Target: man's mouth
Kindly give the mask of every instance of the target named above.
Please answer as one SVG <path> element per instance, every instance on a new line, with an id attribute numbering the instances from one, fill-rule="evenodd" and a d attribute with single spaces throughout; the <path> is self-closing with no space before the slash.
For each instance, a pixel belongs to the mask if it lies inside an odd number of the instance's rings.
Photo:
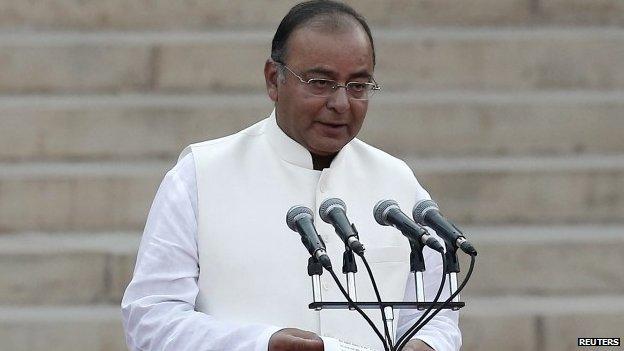
<path id="1" fill-rule="evenodd" d="M 343 124 L 329 123 L 318 122 L 319 128 L 321 135 L 327 138 L 333 139 L 340 140 L 344 139 L 348 134 L 347 124 Z"/>
<path id="2" fill-rule="evenodd" d="M 317 122 L 320 124 L 327 127 L 334 128 L 339 129 L 337 128 L 345 127 L 348 125 L 346 124 L 333 123 Z"/>

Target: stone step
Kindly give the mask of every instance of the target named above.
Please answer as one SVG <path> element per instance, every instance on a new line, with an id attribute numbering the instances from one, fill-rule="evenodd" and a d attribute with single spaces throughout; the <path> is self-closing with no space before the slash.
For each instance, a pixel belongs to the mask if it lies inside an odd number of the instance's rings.
<path id="1" fill-rule="evenodd" d="M 114 163 L 34 163 L 4 164 L 0 165 L 0 189 L 2 193 L 0 200 L 0 232 L 29 231 L 75 231 L 138 230 L 143 228 L 152 201 L 159 185 L 167 170 L 173 167 L 175 161 L 166 162 Z"/>
<path id="2" fill-rule="evenodd" d="M 71 351 L 86 350 L 109 351 L 127 351 L 122 327 L 120 307 L 115 306 L 94 306 L 88 305 L 79 307 L 59 306 L 29 307 L 12 307 L 8 306 L 0 307 L 0 338 L 2 342 L 0 350 L 5 351 Z"/>
<path id="3" fill-rule="evenodd" d="M 584 156 L 575 158 L 531 157 L 503 158 L 417 159 L 407 160 L 420 182 L 425 187 L 446 213 L 460 224 L 484 223 L 495 224 L 515 223 L 519 224 L 536 223 L 552 224 L 561 223 L 622 223 L 624 210 L 624 193 L 618 189 L 624 189 L 624 156 Z"/>
<path id="4" fill-rule="evenodd" d="M 624 295 L 618 295 L 583 295 L 560 297 L 532 297 L 520 296 L 476 298 L 466 297 L 467 306 L 462 312 L 460 323 L 464 338 L 463 350 L 498 350 L 503 349 L 507 351 L 578 351 L 577 339 L 581 337 L 622 337 L 622 325 L 624 325 Z M 533 274 L 533 270 L 525 274 Z"/>
<path id="5" fill-rule="evenodd" d="M 119 304 L 125 288 L 131 279 L 140 239 L 140 233 L 82 233 L 60 234 L 24 233 L 0 236 L 0 293 L 0 304 L 15 305 L 70 305 L 93 304 Z"/>
<path id="6" fill-rule="evenodd" d="M 89 1 L 53 0 L 40 4 L 16 0 L 1 0 L 0 5 L 0 22 L 2 28 L 25 28 L 88 29 L 92 30 L 109 29 L 161 29 L 180 28 L 251 27 L 276 28 L 280 19 L 296 1 L 292 0 L 271 1 L 217 0 L 193 2 L 157 1 L 123 1 L 119 0 L 104 2 Z M 349 0 L 351 4 L 366 17 L 372 26 L 407 26 L 440 25 L 467 26 L 498 25 L 560 24 L 573 25 L 624 25 L 624 6 L 619 0 L 474 0 L 463 4 L 452 0 L 426 0 L 422 1 L 396 0 L 377 1 L 373 0 Z"/>
<path id="7" fill-rule="evenodd" d="M 558 158 L 495 158 L 427 159 L 407 160 L 422 184 L 431 193 L 448 215 L 460 224 L 487 223 L 621 223 L 624 210 L 624 156 L 583 156 L 572 159 Z M 74 231 L 138 230 L 142 228 L 156 190 L 166 171 L 173 166 L 172 162 L 33 163 L 0 164 L 0 232 L 31 231 Z"/>
<path id="8" fill-rule="evenodd" d="M 0 94 L 45 92 L 68 93 L 143 91 L 182 92 L 264 91 L 263 65 L 269 55 L 272 32 L 263 30 L 247 31 L 163 32 L 3 32 L 0 36 Z M 387 91 L 464 89 L 498 91 L 555 90 L 562 89 L 617 90 L 624 86 L 624 30 L 609 28 L 524 28 L 510 29 L 488 28 L 471 29 L 437 28 L 382 30 L 376 31 L 378 59 L 376 78 Z"/>
<path id="9" fill-rule="evenodd" d="M 425 157 L 464 156 L 616 154 L 624 153 L 621 132 L 624 128 L 624 92 L 579 92 L 485 93 L 453 92 L 427 93 L 414 91 L 407 93 L 385 93 L 376 95 L 370 104 L 367 120 L 360 134 L 360 138 L 392 154 Z M 0 113 L 4 128 L 0 128 L 0 161 L 91 160 L 174 159 L 183 147 L 193 142 L 221 137 L 242 129 L 269 114 L 272 108 L 270 100 L 264 94 L 200 95 L 125 94 L 120 96 L 109 95 L 71 96 L 0 96 Z"/>
<path id="10" fill-rule="evenodd" d="M 467 226 L 464 231 L 479 252 L 473 274 L 463 294 L 467 300 L 471 297 L 492 297 L 518 294 L 529 296 L 558 296 L 602 294 L 624 294 L 624 272 L 620 269 L 624 263 L 624 257 L 620 254 L 624 248 L 624 227 L 620 226 L 519 226 L 481 227 Z M 124 291 L 132 276 L 140 236 L 139 232 L 117 233 L 22 233 L 0 236 L 0 305 L 69 305 L 119 303 Z M 465 255 L 460 255 L 462 276 L 467 273 L 469 265 Z"/>
<path id="11" fill-rule="evenodd" d="M 624 264 L 624 257 L 621 253 L 624 248 L 624 227 L 620 226 L 585 225 L 569 226 L 523 226 L 469 226 L 464 229 L 466 235 L 476 248 L 478 253 L 473 274 L 465 290 L 466 300 L 471 296 L 481 297 L 513 295 L 553 296 L 607 294 L 617 294 L 624 295 L 624 272 L 620 269 Z M 470 267 L 467 255 L 459 254 L 462 280 Z"/>
<path id="12" fill-rule="evenodd" d="M 463 351 L 499 350 L 503 344 L 506 351 L 577 351 L 577 337 L 621 337 L 621 327 L 624 323 L 624 300 L 621 295 L 595 295 L 593 296 L 541 297 L 516 296 L 500 298 L 470 298 L 462 311 L 460 324 L 463 334 Z M 23 351 L 61 351 L 85 350 L 85 345 L 94 350 L 107 351 L 126 351 L 119 307 L 115 306 L 80 306 L 12 307 L 0 307 L 0 336 L 3 341 L 0 350 Z"/>

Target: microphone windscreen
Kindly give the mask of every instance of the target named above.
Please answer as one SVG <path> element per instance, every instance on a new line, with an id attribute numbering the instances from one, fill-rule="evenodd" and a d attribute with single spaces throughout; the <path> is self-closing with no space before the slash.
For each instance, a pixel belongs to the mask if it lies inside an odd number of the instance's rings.
<path id="1" fill-rule="evenodd" d="M 331 198 L 323 201 L 319 209 L 319 215 L 322 220 L 327 223 L 331 223 L 330 222 L 329 214 L 334 207 L 338 207 L 342 209 L 346 214 L 346 205 L 342 199 L 336 198 Z"/>
<path id="2" fill-rule="evenodd" d="M 427 212 L 433 209 L 439 211 L 439 207 L 434 201 L 427 199 L 422 200 L 415 204 L 412 214 L 414 219 L 417 223 L 424 224 L 425 218 Z"/>
<path id="3" fill-rule="evenodd" d="M 296 223 L 302 216 L 309 217 L 313 221 L 313 214 L 312 210 L 304 206 L 294 206 L 289 209 L 286 216 L 286 222 L 289 228 L 294 231 L 297 231 Z"/>
<path id="4" fill-rule="evenodd" d="M 399 208 L 398 203 L 393 200 L 381 200 L 374 206 L 373 213 L 375 220 L 381 225 L 388 226 L 389 224 L 386 217 L 388 212 L 387 210 L 392 207 Z"/>

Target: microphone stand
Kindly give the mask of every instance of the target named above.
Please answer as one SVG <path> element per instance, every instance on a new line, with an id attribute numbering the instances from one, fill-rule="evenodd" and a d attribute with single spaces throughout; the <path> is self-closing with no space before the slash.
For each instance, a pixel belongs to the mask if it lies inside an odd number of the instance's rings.
<path id="1" fill-rule="evenodd" d="M 450 276 L 451 297 L 443 303 L 437 302 L 444 283 L 443 278 L 438 295 L 433 302 L 425 302 L 423 275 L 425 268 L 424 260 L 422 251 L 425 245 L 417 241 L 408 240 L 411 248 L 410 259 L 410 269 L 415 278 L 416 302 L 382 302 L 371 269 L 363 255 L 361 256 L 371 280 L 377 298 L 376 302 L 357 302 L 357 296 L 355 282 L 355 274 L 357 270 L 354 252 L 345 244 L 342 272 L 346 274 L 349 293 L 344 289 L 330 265 L 326 268 L 331 275 L 347 302 L 326 302 L 322 301 L 320 277 L 324 267 L 314 255 L 308 259 L 308 273 L 312 281 L 312 294 L 313 302 L 307 306 L 317 311 L 324 309 L 339 309 L 346 308 L 357 311 L 366 321 L 381 341 L 386 351 L 395 351 L 394 343 L 395 339 L 393 330 L 394 309 L 408 308 L 428 309 L 412 328 L 418 328 L 409 334 L 413 335 L 442 309 L 447 308 L 457 310 L 466 305 L 459 298 L 459 293 L 466 283 L 474 265 L 474 256 L 471 265 L 469 274 L 458 290 L 457 283 L 457 274 L 459 270 L 459 264 L 456 253 L 456 247 L 445 240 L 446 250 L 445 255 L 444 274 Z M 385 338 L 367 315 L 363 312 L 362 308 L 369 309 L 380 309 L 382 314 Z M 302 235 L 301 240 L 309 252 L 311 244 L 307 238 Z M 434 307 L 438 308 L 435 313 L 421 323 L 420 322 L 428 313 Z M 398 351 L 405 345 L 400 342 L 407 334 L 397 340 Z M 357 229 L 351 224 L 353 229 L 357 236 Z M 322 244 L 322 239 L 318 238 Z"/>
<path id="2" fill-rule="evenodd" d="M 355 273 L 357 273 L 357 264 L 356 264 L 354 252 L 345 244 L 345 250 L 343 254 L 343 260 L 342 273 L 346 275 L 347 285 L 347 291 L 350 298 L 355 302 L 357 302 L 357 291 L 355 281 Z M 354 225 L 352 223 L 352 227 L 357 236 L 357 231 Z M 354 310 L 350 306 L 349 309 Z"/>
<path id="3" fill-rule="evenodd" d="M 450 295 L 448 296 L 453 296 L 452 303 L 456 303 L 460 301 L 460 295 L 458 292 L 458 284 L 457 275 L 460 271 L 459 261 L 457 257 L 457 247 L 451 243 L 446 240 L 444 240 L 446 248 L 444 255 L 446 260 L 445 273 L 449 282 Z M 460 308 L 452 307 L 452 310 L 457 310 Z"/>
<path id="4" fill-rule="evenodd" d="M 319 261 L 314 257 L 310 257 L 308 260 L 308 266 L 307 268 L 308 274 L 311 278 L 312 284 L 312 298 L 314 303 L 322 302 L 322 292 L 320 278 L 323 272 L 323 267 Z M 322 308 L 318 307 L 314 309 L 319 312 Z"/>
<path id="5" fill-rule="evenodd" d="M 409 242 L 411 250 L 410 255 L 410 270 L 413 275 L 415 284 L 415 295 L 416 297 L 415 302 L 426 302 L 425 298 L 424 283 L 423 273 L 425 270 L 425 264 L 422 250 L 423 252 L 424 245 L 422 242 L 409 239 Z M 420 307 L 420 306 L 416 309 L 421 310 L 425 309 L 425 307 Z"/>
<path id="6" fill-rule="evenodd" d="M 354 302 L 357 302 L 357 292 L 355 282 L 355 273 L 357 273 L 357 266 L 355 261 L 355 257 L 353 251 L 349 248 L 345 246 L 345 250 L 343 254 L 343 260 L 342 273 L 346 275 L 347 285 L 347 290 L 348 294 Z M 354 309 L 350 308 L 352 310 Z"/>

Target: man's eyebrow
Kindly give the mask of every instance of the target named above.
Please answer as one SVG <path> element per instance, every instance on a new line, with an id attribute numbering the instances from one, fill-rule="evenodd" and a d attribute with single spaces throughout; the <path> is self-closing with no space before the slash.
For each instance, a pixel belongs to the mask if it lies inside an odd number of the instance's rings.
<path id="1" fill-rule="evenodd" d="M 349 77 L 352 78 L 365 78 L 370 79 L 372 78 L 372 74 L 365 69 L 362 70 L 354 73 Z"/>
<path id="2" fill-rule="evenodd" d="M 337 74 L 336 73 L 330 70 L 320 67 L 314 67 L 302 72 L 305 74 L 315 73 L 333 77 Z M 372 78 L 372 74 L 365 69 L 358 71 L 350 75 L 349 79 L 356 78 L 365 78 L 370 79 Z"/>
<path id="3" fill-rule="evenodd" d="M 330 70 L 319 67 L 314 67 L 309 69 L 308 69 L 302 73 L 307 74 L 313 73 L 320 74 L 322 74 L 328 76 L 332 76 L 336 73 Z"/>

